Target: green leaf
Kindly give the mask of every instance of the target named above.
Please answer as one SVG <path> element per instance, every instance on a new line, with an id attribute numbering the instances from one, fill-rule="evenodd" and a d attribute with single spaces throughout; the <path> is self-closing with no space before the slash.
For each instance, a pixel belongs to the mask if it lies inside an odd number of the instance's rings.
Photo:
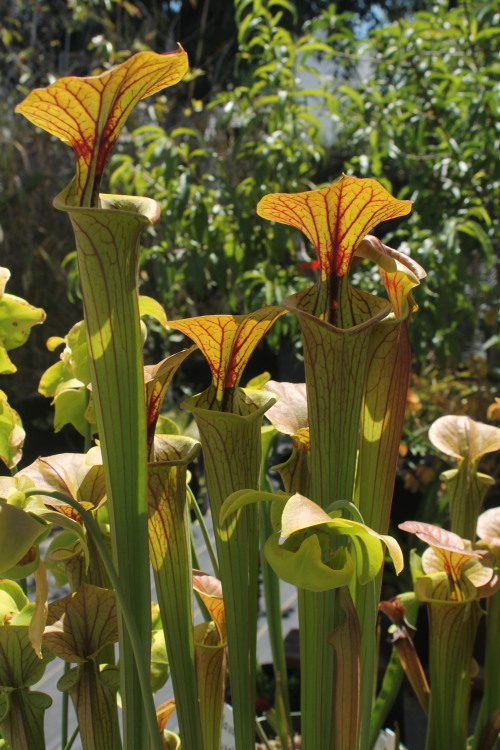
<path id="1" fill-rule="evenodd" d="M 0 500 L 0 574 L 4 573 L 19 563 L 39 537 L 46 532 L 47 526 L 44 521 L 17 507 L 8 503 L 4 500 Z"/>
<path id="2" fill-rule="evenodd" d="M 294 538 L 290 538 L 280 545 L 280 533 L 274 533 L 266 542 L 264 549 L 267 560 L 277 575 L 284 580 L 306 590 L 316 592 L 322 592 L 348 585 L 354 574 L 355 570 L 352 559 L 347 549 L 341 547 L 336 550 L 335 558 L 332 562 L 335 567 L 327 565 L 323 562 L 323 551 L 318 536 L 314 533 L 305 537 L 295 551 L 294 546 L 297 542 Z"/>
<path id="3" fill-rule="evenodd" d="M 51 603 L 49 607 L 48 624 L 44 632 L 43 644 L 65 661 L 81 664 L 96 657 L 104 646 L 118 641 L 118 629 L 115 594 L 111 591 L 84 583 L 77 592 Z"/>
<path id="4" fill-rule="evenodd" d="M 0 267 L 0 373 L 11 373 L 16 372 L 16 368 L 7 355 L 7 351 L 18 347 L 25 343 L 28 337 L 32 326 L 43 322 L 45 318 L 45 313 L 42 309 L 34 307 L 21 298 L 5 293 L 5 287 L 11 272 L 6 268 Z"/>
<path id="5" fill-rule="evenodd" d="M 22 449 L 24 442 L 25 434 L 19 414 L 12 408 L 8 402 L 6 394 L 0 390 L 0 458 L 8 468 L 12 469 L 18 464 L 22 456 Z"/>

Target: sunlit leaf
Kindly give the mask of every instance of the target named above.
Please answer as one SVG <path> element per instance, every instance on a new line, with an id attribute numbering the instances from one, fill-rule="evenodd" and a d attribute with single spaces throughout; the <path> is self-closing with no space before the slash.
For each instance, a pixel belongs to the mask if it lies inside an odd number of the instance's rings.
<path id="1" fill-rule="evenodd" d="M 355 574 L 353 561 L 348 551 L 342 547 L 336 550 L 335 557 L 331 559 L 331 566 L 323 563 L 323 552 L 317 534 L 312 534 L 305 537 L 303 541 L 293 541 L 289 539 L 280 545 L 280 533 L 275 533 L 267 540 L 264 550 L 269 563 L 277 575 L 284 580 L 306 590 L 320 592 L 347 585 Z M 298 544 L 298 549 L 290 549 L 293 543 Z"/>
<path id="2" fill-rule="evenodd" d="M 500 548 L 500 507 L 495 507 L 484 512 L 479 516 L 477 524 L 477 535 L 481 541 L 491 547 L 496 547 Z"/>
<path id="3" fill-rule="evenodd" d="M 156 300 L 148 296 L 140 295 L 139 298 L 139 310 L 141 317 L 147 315 L 152 317 L 162 325 L 167 325 L 167 319 L 165 311 L 162 305 Z"/>
<path id="4" fill-rule="evenodd" d="M 107 159 L 129 114 L 138 101 L 178 82 L 187 70 L 188 64 L 186 52 L 180 48 L 174 52 L 159 54 L 149 51 L 137 53 L 119 65 L 97 76 L 87 77 L 63 77 L 46 88 L 33 90 L 16 108 L 16 112 L 23 114 L 29 120 L 73 147 L 77 162 L 76 176 L 67 197 L 68 205 L 96 205 L 100 182 Z"/>
<path id="5" fill-rule="evenodd" d="M 397 320 L 406 319 L 417 308 L 411 296 L 411 290 L 419 284 L 421 279 L 426 278 L 426 272 L 419 264 L 410 257 L 384 244 L 376 237 L 372 235 L 367 235 L 356 249 L 355 256 L 364 258 L 368 258 L 378 265 L 382 280 L 386 289 L 394 311 L 394 316 Z"/>
<path id="6" fill-rule="evenodd" d="M 293 226 L 301 230 L 312 243 L 319 263 L 321 279 L 326 280 L 332 275 L 341 276 L 347 273 L 356 246 L 370 230 L 382 221 L 408 214 L 411 210 L 411 201 L 401 201 L 394 198 L 375 180 L 345 176 L 328 187 L 320 190 L 292 194 L 280 193 L 265 196 L 257 205 L 257 213 L 264 218 Z"/>
<path id="7" fill-rule="evenodd" d="M 487 453 L 500 450 L 500 428 L 476 422 L 467 416 L 450 416 L 442 417 L 435 421 L 429 430 L 429 438 L 433 445 L 444 453 L 459 459 L 467 459 L 471 461 L 476 461 L 482 456 Z"/>
<path id="8" fill-rule="evenodd" d="M 144 367 L 144 374 L 146 394 L 148 444 L 151 458 L 154 458 L 154 437 L 157 423 L 163 401 L 171 381 L 178 367 L 184 360 L 196 347 L 189 348 L 168 357 L 156 365 L 151 365 Z M 155 460 L 160 460 L 157 456 Z"/>
<path id="9" fill-rule="evenodd" d="M 4 574 L 21 560 L 35 542 L 48 528 L 44 521 L 19 508 L 2 500 L 0 504 L 0 574 Z"/>
<path id="10" fill-rule="evenodd" d="M 419 598 L 428 601 L 438 600 L 454 602 L 464 602 L 493 594 L 500 584 L 492 564 L 492 556 L 484 550 L 472 550 L 470 542 L 447 530 L 422 522 L 409 521 L 399 525 L 402 530 L 413 533 L 432 548 L 425 552 L 422 558 L 422 565 L 425 575 L 417 581 L 415 590 Z"/>
<path id="11" fill-rule="evenodd" d="M 42 309 L 34 307 L 21 298 L 5 293 L 5 287 L 11 272 L 6 268 L 0 266 L 0 373 L 14 373 L 17 369 L 8 357 L 7 352 L 20 346 L 27 340 L 32 326 L 43 322 L 45 318 L 45 313 Z"/>
<path id="12" fill-rule="evenodd" d="M 11 621 L 13 616 L 17 614 L 27 606 L 29 600 L 22 589 L 15 581 L 7 579 L 0 579 L 0 626 L 5 624 Z"/>
<path id="13" fill-rule="evenodd" d="M 93 448 L 86 454 L 70 453 L 58 454 L 38 459 L 27 467 L 18 472 L 19 477 L 29 477 L 36 488 L 59 492 L 68 495 L 84 505 L 84 507 L 98 507 L 103 501 L 106 495 L 105 482 L 101 455 L 98 448 Z M 50 505 L 57 508 L 63 505 L 62 501 L 42 496 L 45 505 Z"/>
<path id="14" fill-rule="evenodd" d="M 306 428 L 308 428 L 309 423 L 308 419 L 306 383 L 287 383 L 270 380 L 264 388 L 274 393 L 278 396 L 278 401 L 266 412 L 266 416 L 279 431 L 289 435 L 295 435 Z"/>
<path id="15" fill-rule="evenodd" d="M 199 346 L 207 360 L 212 374 L 216 401 L 222 402 L 224 391 L 237 386 L 251 354 L 264 335 L 278 318 L 286 311 L 278 306 L 267 306 L 247 315 L 214 315 L 190 318 L 178 321 L 169 321 L 169 326 L 182 332 L 193 340 Z"/>

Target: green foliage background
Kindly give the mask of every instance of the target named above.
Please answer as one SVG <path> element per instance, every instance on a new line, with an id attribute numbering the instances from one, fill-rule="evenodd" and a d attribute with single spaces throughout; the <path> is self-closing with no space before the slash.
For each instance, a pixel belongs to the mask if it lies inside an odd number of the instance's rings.
<path id="1" fill-rule="evenodd" d="M 71 155 L 45 134 L 36 134 L 11 113 L 14 105 L 33 85 L 45 85 L 58 75 L 94 73 L 145 47 L 164 52 L 180 40 L 189 52 L 193 69 L 187 80 L 164 96 L 144 101 L 119 143 L 108 175 L 110 191 L 154 196 L 162 205 L 161 220 L 146 240 L 142 255 L 141 292 L 157 297 L 171 317 L 220 312 L 244 312 L 281 299 L 314 280 L 314 271 L 303 267 L 312 256 L 302 237 L 290 229 L 259 220 L 254 205 L 266 192 L 307 190 L 336 180 L 342 173 L 376 177 L 398 197 L 416 200 L 412 217 L 379 228 L 385 242 L 408 251 L 430 274 L 417 293 L 420 310 L 410 325 L 417 369 L 455 367 L 466 357 L 483 349 L 494 374 L 499 304 L 497 255 L 499 224 L 493 208 L 500 195 L 498 54 L 500 37 L 498 1 L 462 0 L 453 8 L 445 2 L 328 4 L 272 0 L 174 2 L 118 0 L 73 0 L 57 3 L 11 0 L 0 26 L 1 51 L 0 160 L 4 189 L 0 199 L 1 263 L 11 268 L 13 290 L 48 310 L 48 322 L 25 353 L 33 372 L 49 366 L 39 342 L 51 334 L 64 335 L 80 315 L 70 232 L 63 218 L 46 207 L 72 174 Z M 297 338 L 293 320 L 281 319 L 268 342 L 275 350 L 288 351 Z M 376 292 L 379 280 L 364 265 L 352 269 L 357 283 Z"/>

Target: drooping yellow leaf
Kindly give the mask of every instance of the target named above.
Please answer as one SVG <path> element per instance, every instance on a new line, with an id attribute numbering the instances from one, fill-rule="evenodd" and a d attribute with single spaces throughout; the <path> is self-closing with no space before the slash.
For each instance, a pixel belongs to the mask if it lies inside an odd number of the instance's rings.
<path id="1" fill-rule="evenodd" d="M 286 311 L 279 306 L 266 306 L 248 315 L 214 315 L 190 318 L 177 321 L 169 321 L 169 326 L 182 332 L 196 342 L 206 358 L 211 371 L 217 400 L 221 402 L 225 389 L 236 387 L 252 352 L 265 334 L 279 317 Z"/>
<path id="2" fill-rule="evenodd" d="M 16 112 L 23 114 L 30 121 L 73 147 L 77 162 L 76 176 L 66 197 L 69 205 L 96 205 L 101 177 L 108 157 L 129 114 L 138 101 L 180 81 L 188 67 L 187 53 L 180 47 L 176 51 L 160 54 L 149 51 L 140 52 L 117 66 L 97 76 L 83 77 L 63 77 L 46 88 L 33 90 L 16 108 Z"/>
<path id="3" fill-rule="evenodd" d="M 418 263 L 408 256 L 384 244 L 376 237 L 372 235 L 367 235 L 357 248 L 355 253 L 357 257 L 368 258 L 376 263 L 379 267 L 379 271 L 394 311 L 394 316 L 397 320 L 408 318 L 417 308 L 411 295 L 411 290 L 419 284 L 421 279 L 425 278 L 426 272 Z"/>
<path id="4" fill-rule="evenodd" d="M 168 357 L 157 364 L 144 367 L 144 373 L 146 396 L 148 447 L 151 460 L 154 455 L 154 438 L 156 427 L 162 404 L 170 383 L 178 367 L 184 360 L 195 348 L 194 346 L 189 348 Z"/>
<path id="5" fill-rule="evenodd" d="M 347 273 L 355 248 L 369 231 L 382 221 L 408 214 L 411 210 L 412 201 L 401 201 L 391 196 L 380 183 L 372 179 L 360 179 L 344 175 L 340 180 L 323 189 L 294 194 L 280 193 L 263 196 L 257 207 L 257 213 L 264 218 L 293 226 L 301 230 L 312 243 L 318 260 L 321 280 L 327 280 L 331 275 L 342 276 Z"/>

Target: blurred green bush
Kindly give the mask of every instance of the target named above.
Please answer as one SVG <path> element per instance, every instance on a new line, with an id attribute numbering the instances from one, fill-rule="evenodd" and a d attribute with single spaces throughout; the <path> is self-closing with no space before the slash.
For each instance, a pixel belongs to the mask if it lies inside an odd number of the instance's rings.
<path id="1" fill-rule="evenodd" d="M 162 219 L 146 240 L 142 253 L 142 292 L 158 297 L 171 317 L 220 312 L 243 312 L 274 302 L 311 283 L 315 271 L 307 265 L 313 254 L 291 230 L 262 223 L 255 213 L 255 205 L 266 192 L 306 190 L 336 180 L 342 172 L 379 178 L 398 197 L 416 200 L 411 220 L 382 227 L 384 242 L 409 251 L 430 273 L 419 291 L 420 310 L 410 326 L 417 369 L 454 367 L 466 356 L 478 354 L 488 358 L 490 377 L 497 367 L 498 269 L 494 262 L 499 232 L 493 207 L 500 194 L 498 111 L 499 12 L 496 1 L 465 0 L 452 10 L 446 2 L 423 3 L 425 10 L 389 23 L 382 3 L 373 29 L 361 15 L 367 3 L 355 3 L 358 14 L 338 13 L 333 5 L 318 1 L 305 14 L 303 2 L 288 0 L 238 0 L 215 11 L 207 0 L 189 8 L 188 4 L 116 2 L 105 0 L 75 0 L 59 9 L 59 26 L 44 3 L 11 1 L 11 13 L 0 34 L 4 54 L 4 95 L 0 109 L 0 158 L 7 188 L 1 199 L 4 266 L 16 262 L 32 270 L 20 292 L 48 310 L 47 334 L 64 332 L 50 328 L 52 299 L 65 306 L 51 285 L 61 282 L 60 262 L 72 245 L 55 211 L 47 228 L 47 202 L 65 182 L 68 165 L 55 156 L 47 136 L 26 137 L 10 110 L 20 90 L 54 74 L 94 71 L 97 64 L 110 66 L 132 51 L 149 46 L 161 51 L 185 36 L 194 69 L 177 96 L 144 101 L 113 155 L 109 189 L 115 192 L 146 194 L 161 201 Z M 297 340 L 294 320 L 285 318 L 273 330 L 270 344 L 277 350 Z M 351 271 L 367 290 L 378 290 L 378 279 L 362 264 Z M 78 307 L 76 274 L 70 253 L 66 265 L 70 294 Z M 64 331 L 81 316 L 79 311 L 64 323 Z M 48 276 L 51 300 L 42 299 Z M 40 182 L 46 189 L 40 204 Z M 33 43 L 20 50 L 21 41 Z"/>

